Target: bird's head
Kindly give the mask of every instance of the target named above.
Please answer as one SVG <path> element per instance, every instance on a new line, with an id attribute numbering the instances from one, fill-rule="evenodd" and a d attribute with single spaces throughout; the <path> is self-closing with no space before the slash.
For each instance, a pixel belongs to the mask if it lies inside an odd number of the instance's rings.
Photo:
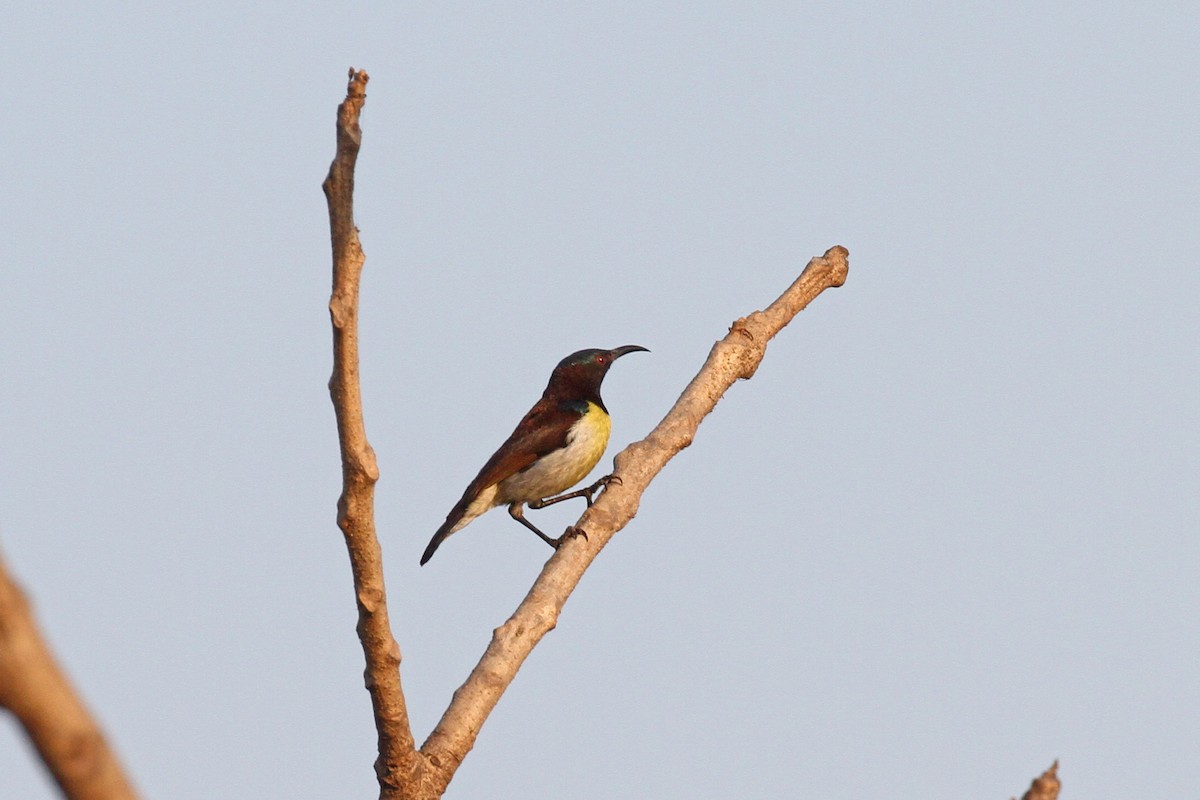
<path id="1" fill-rule="evenodd" d="M 628 345 L 609 350 L 599 349 L 587 349 L 578 351 L 561 360 L 553 372 L 546 392 L 566 397 L 599 400 L 599 387 L 612 364 L 617 358 L 633 352 L 649 352 L 647 348 L 636 345 Z"/>

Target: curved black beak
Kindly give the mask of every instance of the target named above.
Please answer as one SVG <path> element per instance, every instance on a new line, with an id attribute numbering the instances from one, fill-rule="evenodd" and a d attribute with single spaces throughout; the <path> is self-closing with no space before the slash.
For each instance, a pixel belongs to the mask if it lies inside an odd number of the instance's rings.
<path id="1" fill-rule="evenodd" d="M 609 351 L 611 359 L 615 359 L 627 354 L 634 352 L 650 352 L 647 348 L 637 345 L 626 345 Z"/>

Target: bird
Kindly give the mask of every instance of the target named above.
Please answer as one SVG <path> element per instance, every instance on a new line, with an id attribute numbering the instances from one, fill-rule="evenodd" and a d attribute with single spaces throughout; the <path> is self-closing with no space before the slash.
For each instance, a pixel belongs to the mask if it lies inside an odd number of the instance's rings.
<path id="1" fill-rule="evenodd" d="M 638 345 L 628 345 L 612 349 L 583 349 L 564 357 L 556 366 L 541 397 L 476 475 L 435 533 L 420 559 L 421 566 L 427 563 L 444 540 L 493 507 L 507 505 L 511 516 L 556 549 L 566 537 L 550 538 L 525 518 L 522 507 L 527 504 L 535 510 L 572 497 L 585 497 L 590 507 L 593 494 L 614 478 L 608 475 L 588 487 L 559 497 L 555 496 L 582 481 L 602 458 L 611 431 L 611 420 L 600 394 L 600 386 L 613 362 L 624 355 L 649 349 Z"/>

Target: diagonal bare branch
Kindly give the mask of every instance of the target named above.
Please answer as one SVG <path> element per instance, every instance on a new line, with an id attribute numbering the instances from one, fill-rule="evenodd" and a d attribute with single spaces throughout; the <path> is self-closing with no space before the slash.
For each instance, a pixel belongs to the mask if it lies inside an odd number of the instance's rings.
<path id="1" fill-rule="evenodd" d="M 137 794 L 100 728 L 60 667 L 38 628 L 27 599 L 0 559 L 0 706 L 14 715 L 66 798 L 73 800 L 135 800 Z"/>
<path id="2" fill-rule="evenodd" d="M 513 616 L 495 630 L 486 651 L 464 684 L 455 693 L 450 705 L 422 748 L 443 789 L 474 743 L 480 729 L 534 646 L 555 626 L 563 605 L 596 555 L 636 514 L 642 493 L 670 459 L 691 443 L 700 423 L 735 381 L 752 377 L 765 354 L 766 344 L 823 290 L 843 285 L 848 273 L 848 250 L 839 245 L 811 260 L 797 280 L 767 308 L 735 321 L 726 337 L 714 345 L 705 364 L 658 426 L 644 439 L 627 447 L 615 459 L 615 473 L 621 480 L 608 486 L 594 505 L 585 512 L 576 526 L 586 530 L 588 538 L 574 537 L 551 557 Z"/>

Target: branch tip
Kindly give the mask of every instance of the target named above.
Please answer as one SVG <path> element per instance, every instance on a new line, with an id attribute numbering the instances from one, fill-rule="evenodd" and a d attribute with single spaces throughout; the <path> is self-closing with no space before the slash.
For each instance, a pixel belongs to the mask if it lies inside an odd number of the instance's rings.
<path id="1" fill-rule="evenodd" d="M 1061 787 L 1061 783 L 1057 776 L 1058 760 L 1056 759 L 1050 767 L 1033 781 L 1029 790 L 1022 796 L 1022 800 L 1057 800 Z"/>

